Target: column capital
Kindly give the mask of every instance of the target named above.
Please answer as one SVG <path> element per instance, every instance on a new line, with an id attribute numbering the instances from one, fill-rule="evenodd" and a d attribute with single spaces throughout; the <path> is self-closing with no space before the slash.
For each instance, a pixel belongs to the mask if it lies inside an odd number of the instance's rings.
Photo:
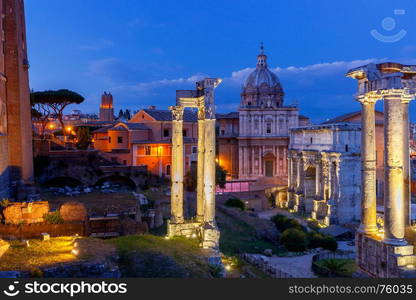
<path id="1" fill-rule="evenodd" d="M 183 121 L 183 117 L 184 109 L 182 106 L 170 106 L 169 108 L 172 112 L 173 121 Z"/>
<path id="2" fill-rule="evenodd" d="M 200 121 L 205 120 L 206 116 L 205 107 L 203 106 L 199 106 L 198 109 L 198 120 Z"/>
<path id="3" fill-rule="evenodd" d="M 416 95 L 413 93 L 412 93 L 407 89 L 406 88 L 403 92 L 402 97 L 402 103 L 407 104 L 411 101 L 414 100 L 415 100 Z"/>
<path id="4" fill-rule="evenodd" d="M 373 104 L 382 99 L 382 95 L 378 94 L 380 93 L 373 92 L 369 92 L 365 94 L 361 94 L 356 96 L 356 100 L 364 105 L 367 104 Z"/>

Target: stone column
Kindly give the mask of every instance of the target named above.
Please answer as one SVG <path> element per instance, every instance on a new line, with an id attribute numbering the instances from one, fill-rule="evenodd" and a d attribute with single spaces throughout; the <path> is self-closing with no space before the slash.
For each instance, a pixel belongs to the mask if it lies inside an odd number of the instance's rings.
<path id="1" fill-rule="evenodd" d="M 184 192 L 183 188 L 184 168 L 184 163 L 183 158 L 184 154 L 183 135 L 183 107 L 175 106 L 170 108 L 173 116 L 172 121 L 172 154 L 171 177 L 171 184 L 172 182 L 171 191 L 171 222 L 176 224 L 184 222 L 183 211 L 183 200 Z"/>
<path id="2" fill-rule="evenodd" d="M 214 89 L 221 81 L 217 79 L 210 79 L 204 81 L 205 111 L 205 144 L 204 167 L 204 199 L 205 203 L 204 210 L 204 221 L 206 225 L 215 227 L 215 200 L 216 178 L 216 163 L 215 159 L 216 155 L 216 132 L 215 125 L 216 121 L 215 117 L 214 96 Z"/>
<path id="3" fill-rule="evenodd" d="M 197 221 L 201 222 L 204 218 L 204 179 L 205 147 L 205 111 L 204 107 L 198 107 L 198 145 L 197 168 L 197 207 L 196 211 L 197 215 Z"/>
<path id="4" fill-rule="evenodd" d="M 411 99 L 405 96 L 402 97 L 403 113 L 403 131 L 404 135 L 403 137 L 404 141 L 403 158 L 404 187 L 404 217 L 406 238 L 409 240 L 414 240 L 414 236 L 413 231 L 411 227 L 411 183 L 410 160 L 409 137 L 409 103 Z"/>
<path id="5" fill-rule="evenodd" d="M 361 103 L 362 108 L 361 121 L 362 125 L 361 140 L 362 179 L 361 194 L 361 222 L 359 231 L 370 235 L 377 232 L 376 217 L 376 161 L 375 138 L 375 102 L 378 100 L 373 97 L 365 96 L 360 96 L 356 99 Z"/>
<path id="6" fill-rule="evenodd" d="M 283 175 L 287 175 L 287 150 L 286 146 L 283 146 L 283 163 L 281 173 Z M 276 164 L 280 163 L 279 162 L 279 160 L 277 160 Z M 279 151 L 280 153 L 280 150 Z M 280 166 L 279 167 L 280 169 Z"/>
<path id="7" fill-rule="evenodd" d="M 292 181 L 293 183 L 292 176 L 293 176 L 292 169 L 292 158 L 290 152 L 287 159 L 288 159 L 288 190 L 291 190 L 292 188 Z M 279 158 L 276 163 L 277 165 L 279 162 Z"/>
<path id="8" fill-rule="evenodd" d="M 296 191 L 297 193 L 301 192 L 301 174 L 302 170 L 301 169 L 303 168 L 301 164 L 301 159 L 299 156 L 296 160 L 297 164 L 296 181 Z"/>
<path id="9" fill-rule="evenodd" d="M 385 165 L 384 170 L 385 183 L 384 206 L 384 243 L 392 245 L 406 245 L 405 237 L 405 215 L 404 188 L 403 155 L 404 151 L 403 147 L 404 142 L 403 121 L 403 106 L 401 100 L 401 90 L 392 90 L 384 95 L 384 133 L 385 137 L 384 148 L 385 149 L 384 156 Z"/>
<path id="10" fill-rule="evenodd" d="M 321 197 L 321 171 L 320 160 L 317 160 L 315 166 L 316 173 L 315 178 L 315 199 L 318 200 L 322 200 Z"/>

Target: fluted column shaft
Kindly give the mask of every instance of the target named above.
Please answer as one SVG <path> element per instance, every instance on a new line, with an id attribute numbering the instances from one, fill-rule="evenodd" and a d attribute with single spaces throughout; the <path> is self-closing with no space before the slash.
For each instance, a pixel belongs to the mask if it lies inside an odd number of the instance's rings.
<path id="1" fill-rule="evenodd" d="M 171 179 L 171 207 L 172 223 L 183 223 L 184 219 L 183 214 L 183 201 L 184 191 L 183 187 L 184 171 L 184 164 L 183 157 L 184 153 L 183 149 L 183 108 L 179 107 L 170 107 L 173 115 L 172 128 L 172 156 Z"/>
<path id="2" fill-rule="evenodd" d="M 215 160 L 215 119 L 205 119 L 205 152 L 204 175 L 204 181 L 205 185 L 204 187 L 205 201 L 204 220 L 206 223 L 213 224 L 215 220 L 215 173 L 216 169 Z"/>
<path id="3" fill-rule="evenodd" d="M 403 114 L 403 137 L 404 141 L 403 158 L 404 189 L 404 218 L 405 218 L 404 222 L 407 229 L 411 231 L 411 185 L 410 162 L 409 137 L 409 101 L 402 98 Z"/>
<path id="4" fill-rule="evenodd" d="M 384 114 L 385 122 L 384 133 L 385 137 L 384 154 L 385 168 L 384 172 L 385 180 L 384 207 L 384 242 L 393 245 L 405 245 L 405 211 L 404 182 L 404 172 L 403 168 L 404 160 L 404 145 L 403 106 L 401 100 L 401 93 L 397 92 L 392 92 L 384 96 Z"/>
<path id="5" fill-rule="evenodd" d="M 375 105 L 376 99 L 365 96 L 357 98 L 361 102 L 362 108 L 361 121 L 362 125 L 361 140 L 362 138 L 361 147 L 362 172 L 361 201 L 361 223 L 359 231 L 371 235 L 377 232 L 376 213 L 376 164 L 375 134 Z"/>
<path id="6" fill-rule="evenodd" d="M 199 114 L 198 125 L 198 146 L 197 169 L 197 221 L 203 221 L 204 217 L 204 172 L 205 156 L 204 158 L 205 150 L 205 124 L 204 118 L 205 118 L 204 114 L 203 109 L 200 108 Z"/>

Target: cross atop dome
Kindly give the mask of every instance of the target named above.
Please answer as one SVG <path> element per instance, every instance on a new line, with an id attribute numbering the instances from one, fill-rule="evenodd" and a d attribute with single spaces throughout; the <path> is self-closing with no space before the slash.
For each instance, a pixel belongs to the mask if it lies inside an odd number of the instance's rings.
<path id="1" fill-rule="evenodd" d="M 257 69 L 262 69 L 267 68 L 267 57 L 264 53 L 264 47 L 263 42 L 261 42 L 260 47 L 260 52 L 257 58 Z"/>

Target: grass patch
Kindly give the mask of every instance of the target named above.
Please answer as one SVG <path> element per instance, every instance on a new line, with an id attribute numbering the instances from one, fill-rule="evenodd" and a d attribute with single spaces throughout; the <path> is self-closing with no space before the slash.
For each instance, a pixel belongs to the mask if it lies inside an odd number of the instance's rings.
<path id="1" fill-rule="evenodd" d="M 226 256 L 235 256 L 241 253 L 263 253 L 265 249 L 272 249 L 275 254 L 282 252 L 282 249 L 276 244 L 269 241 L 257 238 L 255 229 L 246 223 L 231 216 L 223 213 L 217 210 L 217 215 L 216 220 L 221 233 L 220 236 L 220 249 Z"/>
<path id="2" fill-rule="evenodd" d="M 206 278 L 213 277 L 212 268 L 208 263 L 202 249 L 198 247 L 198 243 L 196 239 L 191 239 L 180 237 L 168 239 L 162 237 L 146 234 L 148 235 L 138 235 L 124 236 L 106 241 L 116 246 L 120 255 L 119 265 L 124 277 L 136 277 L 155 278 L 164 277 L 166 278 L 179 277 Z"/>
<path id="3" fill-rule="evenodd" d="M 0 260 L 0 270 L 3 271 L 17 270 L 26 271 L 39 267 L 59 263 L 75 261 L 79 259 L 74 255 L 70 253 L 73 248 L 73 237 L 60 237 L 58 238 L 52 238 L 48 241 L 34 240 L 29 240 L 29 247 L 22 246 L 20 241 L 11 241 L 9 250 L 4 254 Z"/>
<path id="4" fill-rule="evenodd" d="M 79 245 L 80 255 L 77 256 L 71 253 L 74 246 L 75 237 L 56 237 L 46 241 L 35 239 L 29 240 L 29 247 L 24 247 L 20 241 L 11 241 L 9 250 L 4 254 L 0 260 L 0 271 L 9 271 L 13 270 L 20 271 L 29 271 L 38 268 L 56 265 L 57 264 L 73 262 L 94 258 L 94 259 L 109 255 L 110 253 L 114 251 L 114 247 L 109 246 L 102 240 L 90 238 L 76 238 Z"/>
<path id="5" fill-rule="evenodd" d="M 327 269 L 335 274 L 339 277 L 352 277 L 352 274 L 357 271 L 357 267 L 354 259 L 326 259 L 324 260 L 320 260 L 315 262 L 315 264 L 324 269 Z"/>

